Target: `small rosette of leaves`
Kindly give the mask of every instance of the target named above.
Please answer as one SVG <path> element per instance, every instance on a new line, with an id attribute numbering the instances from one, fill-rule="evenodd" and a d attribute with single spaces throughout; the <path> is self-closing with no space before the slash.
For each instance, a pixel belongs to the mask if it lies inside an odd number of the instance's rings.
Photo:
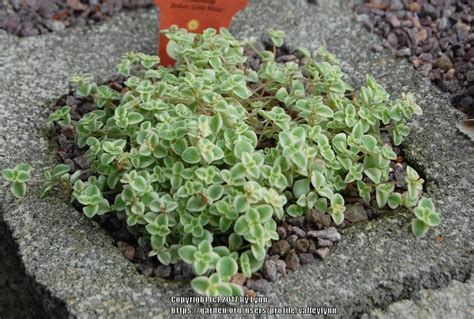
<path id="1" fill-rule="evenodd" d="M 440 225 L 441 221 L 439 214 L 435 210 L 434 204 L 431 199 L 424 197 L 418 202 L 417 207 L 413 209 L 416 217 L 412 221 L 412 231 L 418 239 L 426 234 L 430 227 L 434 227 Z"/>
<path id="2" fill-rule="evenodd" d="M 27 183 L 30 179 L 30 172 L 32 168 L 29 164 L 23 163 L 16 166 L 12 169 L 6 169 L 2 170 L 2 175 L 7 181 L 11 183 L 10 188 L 11 193 L 16 197 L 21 199 L 21 198 L 25 197 L 27 190 Z"/>

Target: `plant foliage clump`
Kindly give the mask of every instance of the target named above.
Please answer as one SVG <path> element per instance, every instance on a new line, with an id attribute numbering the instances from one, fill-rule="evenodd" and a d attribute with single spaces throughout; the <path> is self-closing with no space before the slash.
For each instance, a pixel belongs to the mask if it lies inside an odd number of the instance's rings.
<path id="1" fill-rule="evenodd" d="M 401 205 L 414 210 L 413 230 L 416 236 L 424 235 L 430 226 L 437 226 L 440 221 L 431 200 L 422 196 L 422 180 L 412 168 L 407 169 L 408 192 L 395 192 L 394 182 L 389 181 L 390 162 L 397 157 L 390 145 L 384 142 L 380 130 L 389 131 L 396 146 L 410 133 L 406 121 L 414 115 L 423 113 L 409 93 L 395 100 L 372 78 L 357 92 L 343 80 L 343 74 L 336 59 L 323 48 L 312 55 L 307 49 L 300 49 L 301 63 L 276 63 L 274 51 L 258 51 L 252 44 L 252 39 L 237 40 L 225 29 L 206 29 L 203 34 L 193 34 L 174 27 L 164 31 L 171 42 L 170 53 L 177 59 L 174 68 L 159 66 L 159 58 L 138 53 L 127 54 L 118 66 L 118 72 L 126 77 L 124 90 L 118 91 L 108 86 L 95 84 L 89 75 L 73 77 L 79 96 L 93 96 L 97 108 L 76 121 L 71 121 L 67 106 L 52 115 L 51 120 L 65 126 L 74 125 L 77 145 L 86 149 L 95 175 L 85 182 L 74 177 L 72 198 L 82 204 L 87 217 L 113 212 L 126 220 L 130 230 L 140 235 L 140 243 L 151 242 L 152 252 L 165 265 L 181 260 L 192 265 L 196 276 L 191 285 L 198 293 L 210 295 L 240 295 L 243 289 L 229 280 L 240 270 L 247 277 L 262 267 L 267 249 L 278 238 L 276 221 L 287 216 L 302 216 L 311 208 L 330 214 L 336 225 L 344 221 L 345 203 L 340 193 L 350 185 L 357 189 L 361 198 L 368 202 L 374 192 L 379 209 L 387 205 L 393 209 Z M 27 172 L 13 171 L 3 175 L 14 182 L 15 193 L 22 195 Z M 263 63 L 255 70 L 247 66 L 244 48 L 251 46 Z M 272 31 L 270 35 L 275 47 L 283 44 L 283 32 Z M 53 183 L 50 175 L 48 190 Z"/>

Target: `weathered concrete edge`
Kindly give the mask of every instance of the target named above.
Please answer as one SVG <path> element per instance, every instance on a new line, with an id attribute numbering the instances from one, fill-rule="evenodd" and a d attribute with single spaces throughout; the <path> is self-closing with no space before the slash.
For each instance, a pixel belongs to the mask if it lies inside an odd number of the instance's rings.
<path id="1" fill-rule="evenodd" d="M 430 289 L 421 290 L 416 292 L 414 298 L 402 300 L 389 305 L 385 311 L 379 309 L 375 309 L 361 317 L 364 319 L 375 318 L 381 319 L 398 318 L 431 318 L 442 319 L 446 318 L 467 319 L 472 316 L 472 310 L 474 306 L 474 280 L 471 278 L 463 283 L 453 279 L 447 286 L 436 290 Z"/>
<path id="2" fill-rule="evenodd" d="M 64 302 L 52 296 L 48 289 L 36 282 L 26 271 L 18 253 L 18 246 L 11 236 L 11 232 L 8 228 L 7 224 L 2 221 L 0 212 L 0 272 L 4 277 L 0 286 L 0 295 L 3 297 L 0 300 L 0 316 L 5 319 L 12 318 L 29 317 L 44 318 L 67 317 L 68 313 L 65 306 Z"/>
<path id="3" fill-rule="evenodd" d="M 452 123 L 452 119 L 453 113 L 451 112 L 445 112 L 445 110 L 441 111 L 443 112 L 439 112 L 443 115 L 447 115 L 451 117 L 450 123 L 451 121 Z M 436 98 L 437 101 L 434 102 L 438 102 L 441 101 L 445 102 L 446 101 L 442 99 L 444 98 L 440 98 L 439 93 L 438 94 L 436 89 L 435 91 L 437 95 Z M 435 180 L 438 179 L 442 181 L 443 177 L 444 177 L 442 174 L 438 176 L 437 177 L 435 172 L 433 175 Z M 448 132 L 450 136 L 455 134 L 456 133 L 449 129 L 448 128 Z M 422 86 L 429 89 L 425 91 L 428 91 L 433 89 L 429 87 L 430 86 L 426 87 L 425 84 L 421 84 L 424 85 Z M 430 175 L 429 173 L 430 167 L 425 168 L 427 169 L 428 176 Z M 334 253 L 335 256 L 338 252 L 338 249 L 336 249 L 336 251 Z M 331 47 L 331 43 L 329 40 L 329 45 L 327 46 Z M 463 187 L 463 190 L 465 191 L 468 189 Z M 386 57 L 390 56 L 385 53 L 384 53 Z M 456 139 L 459 139 L 459 136 L 455 136 Z M 298 276 L 299 274 L 300 273 L 296 273 L 295 276 Z M 409 75 L 411 71 L 409 69 L 408 71 Z M 468 148 L 467 148 L 468 151 L 473 150 Z M 393 66 L 394 65 L 392 61 L 391 66 Z M 328 263 L 332 262 L 329 259 Z M 410 146 L 410 144 L 408 144 L 408 149 Z M 290 281 L 292 279 L 294 279 L 290 277 Z M 344 52 L 343 54 L 340 55 L 344 55 Z M 18 211 L 21 212 L 21 211 L 22 210 Z M 348 239 L 350 238 L 348 237 L 347 237 Z M 416 155 L 415 158 L 416 160 Z M 444 168 L 446 167 L 441 167 Z M 306 275 L 305 278 L 307 277 Z"/>

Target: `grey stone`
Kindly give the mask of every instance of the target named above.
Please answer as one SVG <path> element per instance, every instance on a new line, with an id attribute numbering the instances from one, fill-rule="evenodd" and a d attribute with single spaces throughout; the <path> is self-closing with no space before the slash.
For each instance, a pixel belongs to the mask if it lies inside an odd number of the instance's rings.
<path id="1" fill-rule="evenodd" d="M 285 256 L 291 248 L 289 243 L 285 240 L 280 240 L 273 243 L 271 249 L 271 253 L 274 254 L 282 256 Z"/>
<path id="2" fill-rule="evenodd" d="M 246 286 L 250 289 L 252 289 L 256 291 L 265 292 L 265 293 L 270 291 L 271 287 L 270 283 L 267 281 L 263 279 L 254 280 L 252 279 L 248 279 L 246 282 Z"/>
<path id="3" fill-rule="evenodd" d="M 275 260 L 268 260 L 264 262 L 263 273 L 266 278 L 271 281 L 276 281 L 278 277 L 277 273 L 277 269 Z"/>
<path id="4" fill-rule="evenodd" d="M 316 255 L 317 256 L 322 259 L 326 259 L 330 252 L 330 249 L 328 247 L 325 247 L 317 249 L 315 253 Z"/>
<path id="5" fill-rule="evenodd" d="M 296 226 L 292 226 L 291 229 L 291 233 L 299 237 L 299 238 L 303 238 L 307 236 L 306 235 L 305 231 L 300 228 Z"/>
<path id="6" fill-rule="evenodd" d="M 407 48 L 400 49 L 395 51 L 396 56 L 402 57 L 406 57 L 411 55 L 411 49 L 407 47 Z"/>
<path id="7" fill-rule="evenodd" d="M 308 230 L 307 235 L 314 238 L 323 239 L 329 240 L 333 242 L 341 240 L 341 236 L 340 234 L 335 227 L 329 227 L 329 228 L 318 231 L 309 231 Z"/>
<path id="8" fill-rule="evenodd" d="M 390 9 L 393 10 L 403 10 L 404 8 L 404 6 L 401 0 L 391 0 L 390 3 Z"/>
<path id="9" fill-rule="evenodd" d="M 285 276 L 287 275 L 286 266 L 286 262 L 283 260 L 280 259 L 275 261 L 276 265 L 276 268 L 279 273 Z"/>
<path id="10" fill-rule="evenodd" d="M 317 241 L 319 247 L 331 247 L 333 246 L 333 242 L 329 240 L 318 238 Z"/>
<path id="11" fill-rule="evenodd" d="M 169 266 L 159 265 L 158 267 L 154 269 L 154 272 L 156 276 L 163 278 L 169 277 L 171 274 L 171 267 Z"/>
<path id="12" fill-rule="evenodd" d="M 470 70 L 472 71 L 468 71 L 466 75 L 466 78 L 468 82 L 474 82 L 474 70 Z"/>
<path id="13" fill-rule="evenodd" d="M 402 91 L 413 91 L 425 114 L 411 120 L 411 135 L 404 144 L 404 155 L 433 186 L 426 193 L 432 198 L 444 222 L 421 239 L 415 240 L 410 232 L 411 213 L 401 209 L 392 214 L 385 214 L 367 224 L 357 224 L 344 231 L 344 240 L 335 245 L 327 259 L 317 263 L 311 263 L 272 284 L 265 294 L 271 303 L 280 306 L 331 305 L 338 308 L 338 317 L 357 317 L 376 308 L 385 309 L 401 299 L 414 299 L 420 289 L 434 289 L 448 286 L 454 279 L 463 282 L 470 277 L 473 265 L 471 220 L 474 209 L 472 186 L 473 149 L 471 141 L 458 132 L 455 125 L 459 116 L 444 95 L 403 60 L 395 60 L 391 51 L 371 52 L 370 45 L 381 41 L 355 22 L 347 1 L 319 1 L 319 5 L 310 5 L 305 1 L 289 1 L 251 0 L 248 8 L 234 19 L 232 30 L 235 34 L 257 37 L 276 24 L 287 32 L 288 46 L 306 46 L 312 51 L 323 44 L 340 59 L 352 85 L 359 86 L 368 72 L 384 85 L 391 96 L 398 97 Z M 171 282 L 156 278 L 143 278 L 112 244 L 112 239 L 98 226 L 57 197 L 38 200 L 39 186 L 31 186 L 26 198 L 18 203 L 4 192 L 0 194 L 0 223 L 5 227 L 0 236 L 15 243 L 18 250 L 17 256 L 24 268 L 27 283 L 38 297 L 49 317 L 113 317 L 166 318 L 170 316 L 171 296 L 193 295 L 188 283 Z M 93 72 L 99 81 L 105 81 L 114 74 L 114 66 L 126 51 L 155 52 L 156 14 L 154 10 L 120 14 L 101 25 L 68 29 L 38 37 L 19 39 L 0 31 L 0 168 L 9 167 L 25 161 L 33 164 L 35 177 L 39 179 L 42 170 L 53 166 L 56 162 L 44 131 L 50 103 L 68 91 L 67 77 L 80 72 Z M 452 295 L 465 294 L 465 290 L 454 287 Z M 440 306 L 440 314 L 450 318 L 447 308 Z M 459 308 L 461 319 L 470 309 Z"/>
<path id="14" fill-rule="evenodd" d="M 350 205 L 346 208 L 345 217 L 345 219 L 352 223 L 358 222 L 360 221 L 367 220 L 368 218 L 367 213 L 363 206 L 359 203 L 354 203 L 356 204 Z"/>
<path id="15" fill-rule="evenodd" d="M 312 253 L 299 253 L 298 255 L 300 263 L 303 264 L 308 264 L 314 261 L 314 257 Z"/>
<path id="16" fill-rule="evenodd" d="M 299 258 L 294 249 L 291 249 L 286 258 L 285 261 L 288 269 L 290 269 L 294 271 L 298 269 L 299 267 Z"/>

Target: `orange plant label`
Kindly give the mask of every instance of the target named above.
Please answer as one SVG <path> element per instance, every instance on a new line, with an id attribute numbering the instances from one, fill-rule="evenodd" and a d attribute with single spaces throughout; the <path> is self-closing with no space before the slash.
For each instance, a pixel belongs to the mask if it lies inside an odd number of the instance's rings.
<path id="1" fill-rule="evenodd" d="M 168 28 L 173 25 L 186 29 L 190 32 L 199 33 L 208 28 L 214 28 L 218 30 L 221 26 L 228 28 L 232 19 L 235 14 L 247 5 L 248 0 L 155 0 L 155 4 L 160 8 L 160 30 Z M 166 48 L 168 41 L 165 35 L 160 34 L 159 39 L 159 54 L 162 64 L 166 66 L 171 65 L 175 62 L 167 53 Z"/>

